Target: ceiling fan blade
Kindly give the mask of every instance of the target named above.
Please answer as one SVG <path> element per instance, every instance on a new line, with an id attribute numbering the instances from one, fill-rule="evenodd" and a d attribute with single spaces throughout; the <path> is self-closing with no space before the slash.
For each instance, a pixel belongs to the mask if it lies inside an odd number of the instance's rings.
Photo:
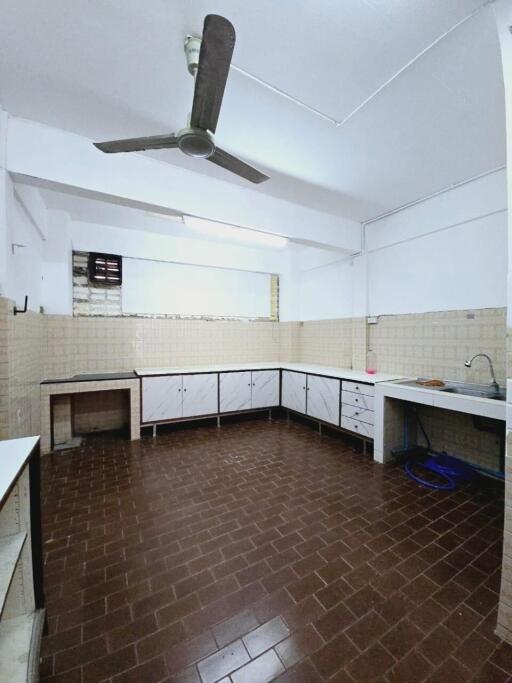
<path id="1" fill-rule="evenodd" d="M 253 183 L 259 184 L 269 179 L 269 177 L 248 164 L 235 157 L 223 150 L 217 147 L 213 155 L 207 158 L 208 160 L 235 174 L 248 180 Z"/>
<path id="2" fill-rule="evenodd" d="M 190 126 L 208 130 L 212 133 L 215 132 L 219 115 L 235 42 L 235 30 L 231 23 L 223 17 L 216 15 L 207 15 L 205 18 L 196 79 Z"/>
<path id="3" fill-rule="evenodd" d="M 98 143 L 93 143 L 97 148 L 106 153 L 111 153 L 128 152 L 149 150 L 167 148 L 175 148 L 178 146 L 177 137 L 173 134 L 134 138 L 109 141 Z"/>

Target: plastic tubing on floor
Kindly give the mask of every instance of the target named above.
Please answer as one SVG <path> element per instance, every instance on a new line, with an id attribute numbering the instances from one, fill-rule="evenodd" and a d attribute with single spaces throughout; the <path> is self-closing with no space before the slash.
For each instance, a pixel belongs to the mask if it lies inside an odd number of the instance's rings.
<path id="1" fill-rule="evenodd" d="M 418 461 L 408 460 L 405 466 L 405 470 L 408 476 L 418 483 L 429 488 L 437 490 L 451 490 L 455 489 L 456 484 L 453 478 L 444 473 L 439 470 L 434 470 L 430 467 L 426 467 Z M 434 471 L 439 477 L 445 479 L 444 483 L 441 482 L 437 483 L 423 479 L 412 470 L 413 465 L 421 467 L 428 471 Z"/>

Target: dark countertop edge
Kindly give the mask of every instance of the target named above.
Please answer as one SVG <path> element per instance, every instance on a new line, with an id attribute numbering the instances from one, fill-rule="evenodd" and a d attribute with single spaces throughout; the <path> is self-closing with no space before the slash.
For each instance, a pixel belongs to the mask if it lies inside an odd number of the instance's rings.
<path id="1" fill-rule="evenodd" d="M 98 381 L 114 381 L 128 379 L 138 379 L 138 376 L 133 372 L 127 372 L 120 373 L 111 373 L 81 374 L 65 378 L 45 379 L 40 382 L 41 385 L 49 384 L 72 383 Z"/>

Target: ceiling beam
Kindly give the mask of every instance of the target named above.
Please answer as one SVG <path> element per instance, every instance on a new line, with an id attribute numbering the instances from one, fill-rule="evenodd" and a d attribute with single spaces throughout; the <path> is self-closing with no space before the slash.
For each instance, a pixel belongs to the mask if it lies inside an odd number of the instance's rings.
<path id="1" fill-rule="evenodd" d="M 248 187 L 243 187 L 174 166 L 138 153 L 106 155 L 100 152 L 86 138 L 41 124 L 13 117 L 8 117 L 6 167 L 9 172 L 75 188 L 80 190 L 119 198 L 124 201 L 200 217 L 283 236 L 296 241 L 353 253 L 359 252 L 361 244 L 361 226 L 358 222 L 272 197 Z"/>

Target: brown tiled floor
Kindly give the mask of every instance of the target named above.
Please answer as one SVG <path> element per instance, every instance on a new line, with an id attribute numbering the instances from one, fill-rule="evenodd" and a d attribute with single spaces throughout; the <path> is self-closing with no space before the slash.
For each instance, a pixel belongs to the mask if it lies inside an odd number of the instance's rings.
<path id="1" fill-rule="evenodd" d="M 260 420 L 228 425 L 219 430 L 206 425 L 132 443 L 105 437 L 94 438 L 78 451 L 43 458 L 45 569 L 50 634 L 43 641 L 41 673 L 43 681 L 135 683 L 184 682 L 260 683 L 273 680 L 289 683 L 370 681 L 407 682 L 507 681 L 512 673 L 512 650 L 494 636 L 500 570 L 502 490 L 475 488 L 450 494 L 426 491 L 410 482 L 399 468 L 374 466 L 371 460 L 350 450 L 339 438 L 322 437 L 302 424 Z"/>

